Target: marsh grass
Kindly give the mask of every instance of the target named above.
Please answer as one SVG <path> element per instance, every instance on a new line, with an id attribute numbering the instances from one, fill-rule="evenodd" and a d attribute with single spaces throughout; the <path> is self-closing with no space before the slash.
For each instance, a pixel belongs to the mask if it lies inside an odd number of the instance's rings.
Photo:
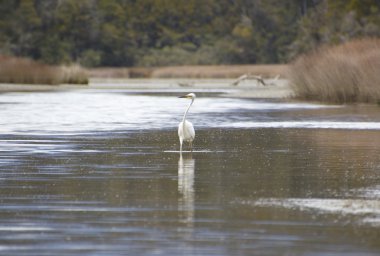
<path id="1" fill-rule="evenodd" d="M 88 84 L 88 77 L 84 69 L 77 65 L 69 66 L 52 66 L 41 63 L 25 58 L 19 58 L 4 56 L 0 56 L 0 83 L 34 84 L 58 85 L 59 84 Z"/>
<path id="2" fill-rule="evenodd" d="M 312 53 L 299 57 L 289 68 L 288 78 L 297 98 L 327 102 L 338 103 L 366 102 L 375 103 L 380 100 L 380 39 L 366 39 L 352 41 L 335 47 L 322 47 Z"/>

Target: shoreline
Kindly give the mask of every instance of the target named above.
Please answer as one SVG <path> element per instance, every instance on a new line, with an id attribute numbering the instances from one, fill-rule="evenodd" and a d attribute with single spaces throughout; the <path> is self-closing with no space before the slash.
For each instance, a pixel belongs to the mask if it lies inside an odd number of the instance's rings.
<path id="1" fill-rule="evenodd" d="M 177 90 L 196 91 L 205 90 L 220 91 L 225 93 L 224 97 L 255 98 L 288 98 L 293 94 L 286 79 L 265 79 L 266 87 L 253 80 L 248 80 L 241 82 L 238 86 L 231 85 L 235 79 L 178 79 L 174 78 L 162 79 L 131 79 L 109 78 L 91 78 L 89 85 L 74 85 L 70 84 L 54 85 L 15 84 L 0 84 L 0 93 L 19 92 L 43 92 L 56 91 L 79 90 L 138 90 L 144 91 L 153 90 Z"/>
<path id="2" fill-rule="evenodd" d="M 173 66 L 151 67 L 108 67 L 88 68 L 87 71 L 91 79 L 92 78 L 107 78 L 136 79 L 141 78 L 150 79 L 148 78 L 157 79 L 172 79 L 170 78 L 180 79 L 233 79 L 245 74 L 251 74 L 260 75 L 266 78 L 274 77 L 280 74 L 283 78 L 287 74 L 289 66 L 288 64 L 242 64 L 240 65 L 195 65 Z"/>

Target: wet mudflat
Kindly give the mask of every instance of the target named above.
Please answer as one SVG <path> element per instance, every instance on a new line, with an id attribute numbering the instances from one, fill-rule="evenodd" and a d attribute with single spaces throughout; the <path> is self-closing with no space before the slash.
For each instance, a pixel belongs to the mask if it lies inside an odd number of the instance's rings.
<path id="1" fill-rule="evenodd" d="M 175 98 L 186 91 L 132 93 L 127 90 L 84 90 L 79 91 L 40 93 L 8 93 L 0 95 L 0 254 L 9 255 L 281 255 L 378 255 L 380 251 L 380 116 L 378 106 L 333 106 L 265 100 L 233 99 L 219 96 L 214 92 L 200 90 L 188 117 L 194 124 L 196 130 L 195 151 L 180 154 L 176 128 L 189 101 Z"/>

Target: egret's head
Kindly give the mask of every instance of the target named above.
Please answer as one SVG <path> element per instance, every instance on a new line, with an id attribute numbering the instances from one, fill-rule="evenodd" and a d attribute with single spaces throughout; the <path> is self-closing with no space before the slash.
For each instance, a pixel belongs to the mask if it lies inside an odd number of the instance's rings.
<path id="1" fill-rule="evenodd" d="M 189 93 L 189 94 L 182 96 L 178 97 L 181 98 L 185 98 L 194 100 L 196 97 L 197 96 L 193 93 Z"/>

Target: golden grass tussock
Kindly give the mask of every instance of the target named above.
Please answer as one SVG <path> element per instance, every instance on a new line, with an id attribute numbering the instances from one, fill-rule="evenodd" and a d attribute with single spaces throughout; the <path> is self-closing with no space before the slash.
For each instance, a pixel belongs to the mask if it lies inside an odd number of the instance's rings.
<path id="1" fill-rule="evenodd" d="M 367 39 L 358 39 L 341 45 L 330 47 L 325 46 L 318 49 L 311 53 L 302 56 L 297 59 L 290 65 L 287 77 L 288 77 L 296 98 L 335 103 L 346 103 L 359 102 L 372 103 L 380 101 L 380 39 Z"/>
<path id="2" fill-rule="evenodd" d="M 34 61 L 30 59 L 5 56 L 0 56 L 0 83 L 32 84 L 44 84 L 48 85 L 69 84 L 88 84 L 88 76 L 85 70 L 76 65 L 68 66 L 52 66 Z"/>

